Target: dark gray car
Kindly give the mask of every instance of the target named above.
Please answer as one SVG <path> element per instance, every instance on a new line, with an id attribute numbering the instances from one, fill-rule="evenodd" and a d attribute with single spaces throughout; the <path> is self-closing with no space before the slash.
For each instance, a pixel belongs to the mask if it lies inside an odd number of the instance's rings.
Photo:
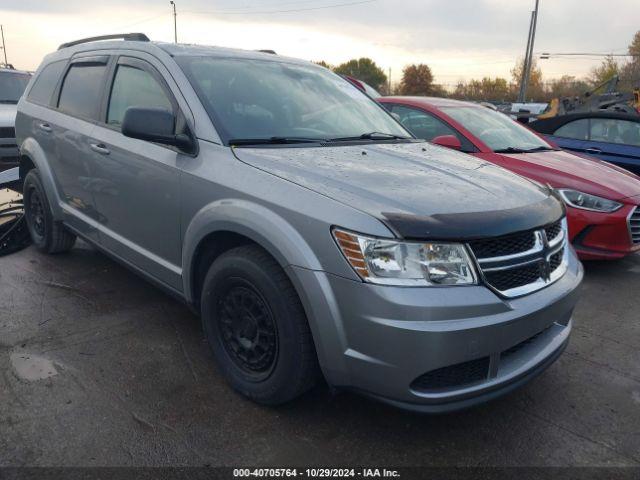
<path id="1" fill-rule="evenodd" d="M 128 34 L 120 41 L 81 41 L 65 45 L 44 60 L 19 105 L 17 127 L 27 220 L 35 245 L 49 254 L 69 250 L 78 235 L 186 302 L 201 314 L 204 330 L 221 369 L 236 390 L 263 404 L 279 404 L 308 390 L 322 375 L 331 386 L 353 389 L 406 408 L 435 412 L 460 408 L 489 399 L 523 384 L 554 361 L 567 345 L 582 269 L 567 241 L 563 204 L 547 189 L 490 164 L 412 138 L 384 109 L 331 71 L 310 63 L 266 53 L 150 42 L 142 34 Z"/>

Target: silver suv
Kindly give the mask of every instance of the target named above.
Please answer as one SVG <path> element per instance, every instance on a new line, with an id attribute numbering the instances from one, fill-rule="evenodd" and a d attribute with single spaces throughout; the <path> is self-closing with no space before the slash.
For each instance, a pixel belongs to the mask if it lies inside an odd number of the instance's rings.
<path id="1" fill-rule="evenodd" d="M 151 42 L 142 33 L 86 40 L 66 44 L 44 59 L 19 105 L 17 128 L 27 221 L 35 246 L 47 253 L 69 251 L 77 235 L 188 303 L 201 315 L 203 327 L 221 371 L 237 391 L 262 404 L 279 404 L 298 396 L 323 377 L 332 386 L 353 389 L 402 407 L 429 412 L 453 410 L 495 397 L 524 383 L 551 364 L 567 345 L 582 269 L 567 241 L 563 204 L 546 188 L 472 157 L 416 140 L 381 107 L 342 78 L 319 66 L 269 53 Z"/>

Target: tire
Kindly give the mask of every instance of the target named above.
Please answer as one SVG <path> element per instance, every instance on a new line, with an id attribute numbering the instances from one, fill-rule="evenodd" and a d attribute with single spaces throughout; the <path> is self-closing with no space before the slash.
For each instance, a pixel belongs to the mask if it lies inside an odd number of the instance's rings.
<path id="1" fill-rule="evenodd" d="M 52 254 L 67 252 L 73 247 L 76 241 L 76 236 L 70 232 L 59 222 L 54 221 L 48 199 L 37 169 L 31 169 L 25 177 L 23 189 L 23 199 L 27 226 L 33 243 L 37 249 L 45 253 Z"/>
<path id="2" fill-rule="evenodd" d="M 268 253 L 258 246 L 250 245 L 235 248 L 221 255 L 211 266 L 204 280 L 201 301 L 201 311 L 204 330 L 216 360 L 227 380 L 236 391 L 256 402 L 265 405 L 276 405 L 288 402 L 313 387 L 319 377 L 318 361 L 307 319 L 298 295 L 284 271 Z"/>

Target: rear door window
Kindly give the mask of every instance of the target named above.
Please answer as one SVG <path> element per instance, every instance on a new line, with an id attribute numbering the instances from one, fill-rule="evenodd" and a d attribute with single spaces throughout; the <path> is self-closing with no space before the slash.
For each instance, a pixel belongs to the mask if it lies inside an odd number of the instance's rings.
<path id="1" fill-rule="evenodd" d="M 32 102 L 42 105 L 50 106 L 53 94 L 64 69 L 66 64 L 66 60 L 61 61 L 53 62 L 45 66 L 34 81 L 34 85 L 29 91 L 27 99 Z"/>
<path id="2" fill-rule="evenodd" d="M 640 123 L 637 123 L 625 120 L 601 118 L 591 118 L 590 138 L 592 141 L 631 145 L 636 146 L 640 146 Z"/>
<path id="3" fill-rule="evenodd" d="M 553 135 L 558 137 L 575 139 L 580 140 L 587 140 L 589 133 L 589 119 L 580 119 L 567 123 L 556 130 Z"/>
<path id="4" fill-rule="evenodd" d="M 72 64 L 65 77 L 61 90 L 58 104 L 58 108 L 62 111 L 71 115 L 87 119 L 97 119 L 98 113 L 103 91 L 105 75 L 107 69 L 106 64 L 102 63 L 89 62 L 87 63 L 76 63 Z"/>

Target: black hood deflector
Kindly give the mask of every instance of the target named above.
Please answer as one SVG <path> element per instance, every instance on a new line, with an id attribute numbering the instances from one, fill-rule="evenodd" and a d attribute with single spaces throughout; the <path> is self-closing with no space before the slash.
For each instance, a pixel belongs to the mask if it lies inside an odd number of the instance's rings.
<path id="1" fill-rule="evenodd" d="M 541 227 L 552 223 L 564 216 L 565 212 L 563 204 L 551 195 L 542 202 L 521 207 L 502 210 L 445 214 L 435 214 L 431 216 L 421 216 L 399 213 L 383 213 L 381 220 L 401 238 L 415 240 L 428 240 L 466 241 L 500 236 Z"/>

